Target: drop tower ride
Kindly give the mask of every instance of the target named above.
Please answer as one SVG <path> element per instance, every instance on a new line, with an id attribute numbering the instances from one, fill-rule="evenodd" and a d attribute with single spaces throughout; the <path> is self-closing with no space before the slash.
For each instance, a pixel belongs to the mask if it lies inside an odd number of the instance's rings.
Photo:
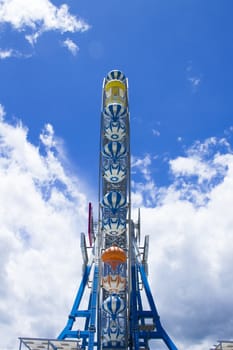
<path id="1" fill-rule="evenodd" d="M 149 236 L 145 236 L 143 246 L 140 246 L 140 212 L 139 210 L 137 223 L 131 219 L 130 138 L 130 128 L 128 98 L 128 81 L 124 74 L 117 70 L 113 70 L 106 77 L 103 82 L 100 140 L 99 193 L 98 224 L 93 225 L 92 207 L 89 203 L 88 238 L 88 247 L 86 241 L 86 235 L 81 232 L 81 247 L 83 258 L 83 276 L 66 324 L 57 339 L 20 338 L 20 349 L 26 348 L 32 350 L 50 349 L 55 350 L 74 350 L 78 349 L 89 350 L 150 350 L 150 340 L 154 339 L 161 340 L 168 349 L 177 350 L 177 348 L 162 326 L 160 320 L 147 279 L 148 263 L 147 265 Z M 157 349 L 155 344 L 152 349 Z"/>

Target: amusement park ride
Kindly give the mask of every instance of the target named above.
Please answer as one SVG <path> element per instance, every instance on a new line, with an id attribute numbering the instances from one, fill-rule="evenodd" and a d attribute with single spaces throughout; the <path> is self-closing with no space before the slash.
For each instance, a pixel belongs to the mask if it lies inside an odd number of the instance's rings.
<path id="1" fill-rule="evenodd" d="M 145 236 L 143 247 L 140 246 L 140 211 L 136 224 L 131 218 L 130 155 L 130 128 L 128 102 L 128 81 L 124 74 L 116 69 L 109 73 L 103 82 L 103 89 L 101 123 L 99 179 L 99 199 L 98 224 L 93 226 L 92 207 L 89 203 L 88 239 L 89 243 L 87 247 L 85 234 L 81 233 L 81 247 L 83 258 L 83 277 L 66 324 L 57 339 L 20 338 L 20 350 L 26 349 L 35 350 L 75 350 L 79 349 L 88 350 L 145 350 L 150 349 L 150 340 L 160 340 L 169 350 L 178 350 L 162 326 L 160 320 L 147 279 L 147 265 L 149 236 Z"/>

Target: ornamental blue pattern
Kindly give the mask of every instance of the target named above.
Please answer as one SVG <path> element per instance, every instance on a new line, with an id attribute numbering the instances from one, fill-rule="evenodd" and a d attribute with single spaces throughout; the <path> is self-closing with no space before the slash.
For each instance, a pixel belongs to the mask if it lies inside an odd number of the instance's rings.
<path id="1" fill-rule="evenodd" d="M 125 83 L 126 82 L 126 78 L 124 74 L 121 71 L 117 70 L 113 70 L 111 71 L 107 74 L 106 81 L 115 80 L 119 80 Z"/>
<path id="2" fill-rule="evenodd" d="M 126 207 L 127 203 L 126 204 L 126 199 L 122 193 L 117 191 L 111 191 L 106 194 L 103 199 L 103 206 L 108 208 L 113 212 L 111 213 L 116 214 L 119 209 L 124 208 Z"/>

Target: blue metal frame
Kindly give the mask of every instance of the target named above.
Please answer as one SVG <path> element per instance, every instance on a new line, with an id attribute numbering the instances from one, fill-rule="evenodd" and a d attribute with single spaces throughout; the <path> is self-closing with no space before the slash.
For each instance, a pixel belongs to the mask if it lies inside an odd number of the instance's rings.
<path id="1" fill-rule="evenodd" d="M 86 348 L 87 345 L 89 350 L 94 349 L 95 343 L 96 326 L 97 304 L 98 300 L 99 278 L 99 269 L 98 264 L 92 263 L 91 265 L 87 265 L 85 268 L 82 280 L 79 288 L 72 308 L 66 325 L 62 331 L 59 335 L 57 339 L 62 340 L 68 338 L 82 339 L 82 348 Z M 88 310 L 79 310 L 79 307 L 82 300 L 84 294 L 85 288 L 88 288 L 88 283 L 90 279 L 90 275 L 92 268 L 92 264 L 94 269 L 92 286 L 90 292 L 88 306 Z M 72 329 L 77 318 L 85 318 L 85 323 L 84 330 L 76 329 Z"/>
<path id="2" fill-rule="evenodd" d="M 150 289 L 146 273 L 142 262 L 140 258 L 139 251 L 135 237 L 132 234 L 131 255 L 132 262 L 131 271 L 131 286 L 132 284 L 130 299 L 130 309 L 129 313 L 130 329 L 129 350 L 137 350 L 141 348 L 149 349 L 149 340 L 156 339 L 162 340 L 166 345 L 169 350 L 178 350 L 173 342 L 164 329 L 161 324 L 159 315 Z M 148 305 L 147 309 L 144 309 L 142 301 L 142 295 L 141 291 L 143 288 L 147 299 Z"/>
<path id="3" fill-rule="evenodd" d="M 143 264 L 137 256 L 138 250 L 136 252 L 136 242 L 131 246 L 132 252 L 131 281 L 132 286 L 130 295 L 129 326 L 128 346 L 122 349 L 139 350 L 140 348 L 149 349 L 149 341 L 153 339 L 159 339 L 163 341 L 169 350 L 178 350 L 174 343 L 168 335 L 161 323 L 159 315 L 151 292 Z M 88 283 L 92 266 L 88 264 L 85 268 L 84 274 L 72 308 L 66 325 L 60 334 L 57 339 L 61 340 L 69 338 L 78 339 L 82 339 L 81 348 L 91 350 L 100 348 L 101 325 L 98 324 L 98 296 L 100 292 L 99 277 L 99 270 L 98 263 L 94 263 L 94 270 L 92 286 L 89 297 L 88 310 L 78 310 L 84 294 L 85 288 L 88 288 Z M 74 323 L 78 317 L 85 318 L 85 325 L 83 330 L 73 329 Z M 142 288 L 147 299 L 149 308 L 144 310 L 142 300 Z M 148 323 L 148 320 L 152 321 L 152 323 Z"/>

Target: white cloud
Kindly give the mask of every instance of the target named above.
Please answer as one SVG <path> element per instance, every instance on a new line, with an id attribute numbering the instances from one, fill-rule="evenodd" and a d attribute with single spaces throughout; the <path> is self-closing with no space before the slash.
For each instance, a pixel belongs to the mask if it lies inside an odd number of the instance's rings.
<path id="1" fill-rule="evenodd" d="M 185 157 L 178 157 L 170 162 L 173 179 L 171 185 L 162 189 L 157 189 L 157 194 L 160 198 L 159 205 L 148 208 L 143 197 L 145 205 L 141 208 L 142 230 L 143 234 L 150 234 L 150 244 L 149 265 L 151 288 L 164 326 L 179 348 L 203 350 L 210 348 L 217 339 L 231 339 L 232 333 L 233 319 L 232 315 L 233 303 L 232 299 L 233 289 L 232 267 L 233 261 L 232 251 L 233 227 L 232 209 L 233 205 L 233 152 L 227 140 L 212 138 L 202 143 L 198 142 L 188 150 Z M 196 205 L 194 197 L 201 201 L 201 205 Z M 205 195 L 209 196 L 207 202 L 201 200 Z M 136 195 L 144 197 L 143 190 Z M 203 182 L 209 185 L 203 189 Z M 154 196 L 154 187 L 151 192 Z"/>
<path id="2" fill-rule="evenodd" d="M 198 181 L 199 181 L 212 178 L 216 173 L 216 169 L 215 169 L 208 164 L 202 161 L 199 157 L 191 157 L 193 158 L 185 157 L 179 157 L 175 159 L 170 161 L 171 168 L 172 172 L 178 175 L 178 174 L 182 176 L 186 175 L 189 176 L 193 175 L 198 176 Z"/>
<path id="3" fill-rule="evenodd" d="M 0 106 L 0 121 L 2 121 L 5 115 L 5 110 L 3 105 L 1 103 Z"/>
<path id="4" fill-rule="evenodd" d="M 68 38 L 63 42 L 63 46 L 67 47 L 70 52 L 75 56 L 76 56 L 79 50 L 79 49 L 78 45 L 71 40 L 71 39 Z"/>
<path id="5" fill-rule="evenodd" d="M 81 276 L 81 264 L 79 250 L 79 233 L 86 230 L 87 198 L 79 180 L 72 175 L 62 164 L 56 138 L 52 126 L 47 124 L 40 138 L 41 142 L 40 147 L 36 147 L 27 140 L 27 130 L 20 121 L 15 127 L 4 121 L 4 107 L 0 105 L 0 230 L 0 275 L 1 279 L 0 290 L 0 328 L 5 336 L 1 338 L 1 349 L 6 350 L 17 349 L 18 345 L 17 336 L 56 337 L 65 324 L 75 291 L 77 287 L 76 282 Z"/>
<path id="6" fill-rule="evenodd" d="M 160 132 L 158 130 L 154 129 L 152 129 L 152 131 L 153 135 L 159 137 L 160 136 Z"/>
<path id="7" fill-rule="evenodd" d="M 169 191 L 174 189 L 168 189 L 162 205 L 155 208 L 143 208 L 141 212 L 143 232 L 150 233 L 151 243 L 149 263 L 152 289 L 155 293 L 156 300 L 162 320 L 173 337 L 182 343 L 182 348 L 192 349 L 195 344 L 203 342 L 197 349 L 202 350 L 206 349 L 204 342 L 209 341 L 209 348 L 216 339 L 227 339 L 231 337 L 233 320 L 231 311 L 233 307 L 232 296 L 233 291 L 232 272 L 232 243 L 233 236 L 232 232 L 233 222 L 232 209 L 233 201 L 232 197 L 233 185 L 233 158 L 231 154 L 227 160 L 229 169 L 222 183 L 217 185 L 209 194 L 209 201 L 207 205 L 197 208 L 190 202 L 170 195 Z"/>
<path id="8" fill-rule="evenodd" d="M 193 90 L 193 91 L 197 91 L 196 90 L 201 83 L 202 81 L 200 74 L 198 74 L 194 73 L 193 65 L 192 61 L 190 61 L 186 69 L 187 79 L 191 86 Z"/>
<path id="9" fill-rule="evenodd" d="M 0 49 L 0 60 L 2 60 L 7 59 L 12 57 L 19 58 L 27 58 L 31 57 L 31 55 L 27 55 L 23 54 L 20 52 L 16 50 L 10 49 Z"/>
<path id="10" fill-rule="evenodd" d="M 139 207 L 144 205 L 149 207 L 156 203 L 158 190 L 153 180 L 149 181 L 148 180 L 145 184 L 145 181 L 141 182 L 132 181 L 131 185 L 132 189 L 132 207 Z"/>
<path id="11" fill-rule="evenodd" d="M 135 156 L 131 156 L 131 167 L 133 172 L 138 171 L 142 174 L 144 179 L 148 181 L 149 179 L 150 181 L 150 172 L 149 167 L 151 164 L 151 156 L 148 154 L 147 153 L 144 157 L 144 158 L 137 157 Z"/>
<path id="12" fill-rule="evenodd" d="M 11 49 L 7 49 L 9 50 L 0 50 L 0 59 L 5 59 L 11 57 L 13 53 Z"/>
<path id="13" fill-rule="evenodd" d="M 54 132 L 53 127 L 52 125 L 48 123 L 45 127 L 41 134 L 40 135 L 40 139 L 44 145 L 50 148 L 56 145 L 56 143 L 54 139 Z"/>
<path id="14" fill-rule="evenodd" d="M 191 76 L 193 77 L 189 77 L 188 80 L 191 84 L 193 88 L 196 88 L 201 82 L 201 81 L 200 77 L 196 76 Z"/>
<path id="15" fill-rule="evenodd" d="M 25 37 L 31 44 L 35 43 L 40 35 L 47 31 L 58 31 L 61 33 L 70 32 L 72 33 L 85 31 L 89 29 L 89 25 L 83 20 L 71 14 L 70 14 L 68 6 L 64 4 L 59 7 L 53 5 L 51 1 L 47 0 L 0 0 L 0 23 L 8 23 L 16 30 L 25 33 Z"/>

